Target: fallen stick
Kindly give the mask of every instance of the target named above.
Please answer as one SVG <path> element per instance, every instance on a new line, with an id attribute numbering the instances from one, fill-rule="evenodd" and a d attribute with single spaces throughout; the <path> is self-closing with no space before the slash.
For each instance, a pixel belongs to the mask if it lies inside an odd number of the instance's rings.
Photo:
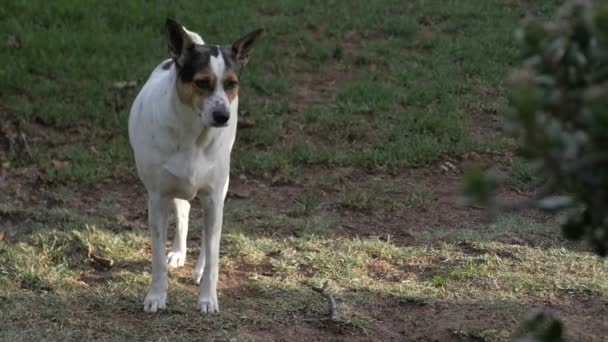
<path id="1" fill-rule="evenodd" d="M 327 287 L 328 283 L 326 280 L 322 288 L 312 286 L 312 290 L 316 292 L 317 292 L 323 297 L 327 300 L 329 307 L 330 310 L 328 314 L 330 320 L 334 320 L 336 316 L 337 310 L 336 302 L 335 299 L 332 294 L 331 294 L 327 291 Z"/>

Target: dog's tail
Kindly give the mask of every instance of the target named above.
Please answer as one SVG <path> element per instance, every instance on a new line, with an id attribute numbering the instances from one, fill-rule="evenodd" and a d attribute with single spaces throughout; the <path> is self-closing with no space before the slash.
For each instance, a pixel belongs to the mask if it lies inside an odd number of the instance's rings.
<path id="1" fill-rule="evenodd" d="M 205 44 L 203 40 L 200 35 L 194 32 L 190 31 L 184 26 L 182 26 L 185 32 L 189 35 L 192 40 L 194 44 L 198 44 L 203 45 Z"/>

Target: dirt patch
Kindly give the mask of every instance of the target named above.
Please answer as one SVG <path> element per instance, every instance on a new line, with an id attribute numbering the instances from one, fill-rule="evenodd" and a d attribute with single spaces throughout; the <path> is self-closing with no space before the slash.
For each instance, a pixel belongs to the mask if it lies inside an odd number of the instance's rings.
<path id="1" fill-rule="evenodd" d="M 231 186 L 238 191 L 248 193 L 250 200 L 263 210 L 286 215 L 293 215 L 294 210 L 302 205 L 302 201 L 313 192 L 317 198 L 318 204 L 314 211 L 341 218 L 331 232 L 338 235 L 364 237 L 390 235 L 392 240 L 398 243 L 412 242 L 412 233 L 425 229 L 444 228 L 453 229 L 475 227 L 487 222 L 485 212 L 482 208 L 472 208 L 460 206 L 463 161 L 450 161 L 455 169 L 446 171 L 441 166 L 446 162 L 441 162 L 426 168 L 404 169 L 395 175 L 381 172 L 368 172 L 360 169 L 315 167 L 304 170 L 298 185 L 273 185 L 270 180 L 248 178 L 244 181 L 241 177 L 232 182 Z M 510 201 L 524 200 L 528 195 L 506 188 L 499 193 L 499 198 Z M 290 234 L 290 230 L 274 231 L 266 231 L 263 227 L 259 233 L 276 235 Z M 545 216 L 534 210 L 524 211 L 525 216 L 541 219 Z"/>
<path id="2" fill-rule="evenodd" d="M 379 304 L 374 308 L 380 335 L 389 336 L 391 340 L 424 341 L 480 341 L 480 337 L 462 329 L 459 332 L 457 324 L 466 325 L 472 330 L 476 327 L 483 329 L 490 329 L 497 326 L 504 326 L 504 322 L 494 317 L 483 317 L 483 309 L 487 307 L 480 304 L 470 303 L 451 303 L 447 302 L 427 303 L 408 302 L 404 300 L 385 299 L 379 300 Z M 393 310 L 396 306 L 400 310 Z"/>
<path id="3" fill-rule="evenodd" d="M 382 336 L 385 340 L 430 341 L 469 341 L 508 340 L 512 333 L 520 323 L 526 312 L 533 308 L 518 303 L 506 302 L 487 303 L 483 302 L 436 302 L 430 303 L 406 300 L 402 299 L 378 298 L 367 309 L 374 312 L 376 320 L 372 326 L 372 336 Z M 590 317 L 600 317 L 608 313 L 608 306 L 600 301 L 594 303 L 592 298 L 585 301 L 578 299 L 570 301 L 557 305 L 549 305 L 542 308 L 554 311 L 559 311 L 565 325 L 566 336 L 573 340 L 592 340 L 593 336 L 608 336 L 608 325 L 597 326 Z M 490 310 L 490 306 L 497 306 Z"/>
<path id="4" fill-rule="evenodd" d="M 349 81 L 353 79 L 355 75 L 353 69 L 336 63 L 332 63 L 323 67 L 319 72 L 307 74 L 300 74 L 293 77 L 298 80 L 294 95 L 290 104 L 290 110 L 296 112 L 308 110 L 320 107 L 335 100 L 336 91 L 339 85 Z"/>
<path id="5" fill-rule="evenodd" d="M 292 324 L 281 324 L 274 327 L 254 328 L 256 327 L 241 327 L 245 330 L 242 335 L 243 340 L 264 341 L 310 341 L 314 342 L 333 341 L 380 341 L 384 339 L 373 338 L 366 336 L 354 336 L 343 331 L 342 324 L 331 322 L 322 322 L 317 324 L 313 324 L 309 323 L 296 325 Z"/>
<path id="6" fill-rule="evenodd" d="M 384 236 L 399 244 L 414 243 L 413 233 L 426 229 L 474 227 L 486 222 L 482 208 L 466 208 L 458 205 L 461 192 L 462 173 L 465 164 L 471 161 L 487 165 L 500 165 L 505 155 L 481 155 L 470 153 L 461 157 L 445 159 L 423 168 L 406 168 L 390 173 L 380 170 L 368 170 L 348 167 L 332 168 L 324 166 L 312 166 L 302 169 L 295 182 L 283 182 L 271 177 L 255 177 L 247 175 L 232 175 L 230 191 L 244 196 L 231 196 L 227 201 L 249 201 L 262 210 L 291 217 L 304 217 L 319 214 L 339 218 L 331 228 L 330 234 L 353 237 Z M 127 175 L 110 179 L 98 184 L 70 189 L 66 195 L 57 195 L 57 187 L 44 181 L 43 166 L 32 165 L 27 167 L 0 169 L 0 200 L 13 206 L 46 207 L 60 206 L 70 208 L 79 214 L 103 218 L 106 226 L 112 230 L 147 229 L 147 197 L 143 187 L 135 175 Z M 328 66 L 328 71 L 315 74 L 302 75 L 303 82 L 298 85 L 294 101 L 295 111 L 315 105 L 310 99 L 331 100 L 339 83 L 348 81 L 355 75 L 340 69 L 338 64 Z M 494 139 L 497 133 L 496 112 L 473 111 L 473 123 L 480 139 Z M 294 226 L 270 224 L 255 228 L 255 234 L 275 236 L 293 236 Z M 525 199 L 529 194 L 504 188 L 499 197 L 514 201 Z M 191 217 L 194 221 L 202 216 L 200 206 L 193 204 Z M 0 215 L 0 222 L 11 225 L 15 224 L 8 215 Z M 499 96 L 491 89 L 479 90 L 487 97 Z M 523 214 L 537 218 L 543 218 L 539 212 L 529 211 Z M 12 124 L 11 130 L 18 129 Z M 40 134 L 37 139 L 45 139 Z M 199 234 L 190 234 L 193 238 Z"/>
<path id="7" fill-rule="evenodd" d="M 598 336 L 608 336 L 608 324 L 605 320 L 599 324 L 594 320 L 598 317 L 606 317 L 608 314 L 608 302 L 604 299 L 597 298 L 593 296 L 578 296 L 566 301 L 556 304 L 549 304 L 546 308 L 559 313 L 559 315 L 565 323 L 566 331 L 567 335 L 573 338 L 571 340 L 593 340 Z"/>

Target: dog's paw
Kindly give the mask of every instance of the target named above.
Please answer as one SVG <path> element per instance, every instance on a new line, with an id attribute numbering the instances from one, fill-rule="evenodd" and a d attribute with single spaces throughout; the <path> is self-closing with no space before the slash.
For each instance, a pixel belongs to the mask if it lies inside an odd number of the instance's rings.
<path id="1" fill-rule="evenodd" d="M 179 251 L 172 251 L 167 254 L 167 265 L 171 268 L 175 268 L 184 266 L 186 257 L 186 253 Z"/>
<path id="2" fill-rule="evenodd" d="M 197 309 L 200 310 L 201 313 L 206 314 L 219 313 L 219 306 L 217 298 L 217 295 L 208 296 L 204 296 L 200 295 L 198 299 Z"/>
<path id="3" fill-rule="evenodd" d="M 166 307 L 166 292 L 153 292 L 151 289 L 146 296 L 144 302 L 144 311 L 147 313 L 154 313 L 158 310 L 165 309 Z"/>

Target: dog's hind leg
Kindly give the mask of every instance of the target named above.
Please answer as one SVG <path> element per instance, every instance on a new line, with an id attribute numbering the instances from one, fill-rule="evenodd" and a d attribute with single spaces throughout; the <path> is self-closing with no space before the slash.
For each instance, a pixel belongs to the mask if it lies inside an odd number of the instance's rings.
<path id="1" fill-rule="evenodd" d="M 224 202 L 226 189 L 211 193 L 203 199 L 203 206 L 205 215 L 201 254 L 195 272 L 195 280 L 199 280 L 200 284 L 200 289 L 197 307 L 204 313 L 208 313 L 219 312 L 219 305 L 217 295 L 217 287 L 219 272 L 219 259 L 220 239 L 222 227 Z"/>
<path id="2" fill-rule="evenodd" d="M 204 241 L 206 240 L 205 236 L 206 238 L 205 228 L 203 228 L 201 239 L 201 248 L 194 271 L 193 272 L 193 279 L 196 284 L 200 284 L 202 279 L 206 259 L 205 256 L 205 245 Z"/>
<path id="3" fill-rule="evenodd" d="M 166 295 L 168 286 L 167 269 L 165 251 L 169 210 L 171 203 L 171 199 L 163 197 L 158 194 L 150 193 L 148 201 L 148 209 L 149 227 L 151 235 L 152 245 L 152 276 L 151 287 L 144 300 L 144 312 L 155 312 L 159 309 L 164 309 L 166 306 Z"/>
<path id="4" fill-rule="evenodd" d="M 184 266 L 187 251 L 186 240 L 187 242 L 188 224 L 188 220 L 190 208 L 190 204 L 188 201 L 175 198 L 173 202 L 176 214 L 176 228 L 173 246 L 171 252 L 168 253 L 167 258 L 167 265 L 172 268 Z"/>

